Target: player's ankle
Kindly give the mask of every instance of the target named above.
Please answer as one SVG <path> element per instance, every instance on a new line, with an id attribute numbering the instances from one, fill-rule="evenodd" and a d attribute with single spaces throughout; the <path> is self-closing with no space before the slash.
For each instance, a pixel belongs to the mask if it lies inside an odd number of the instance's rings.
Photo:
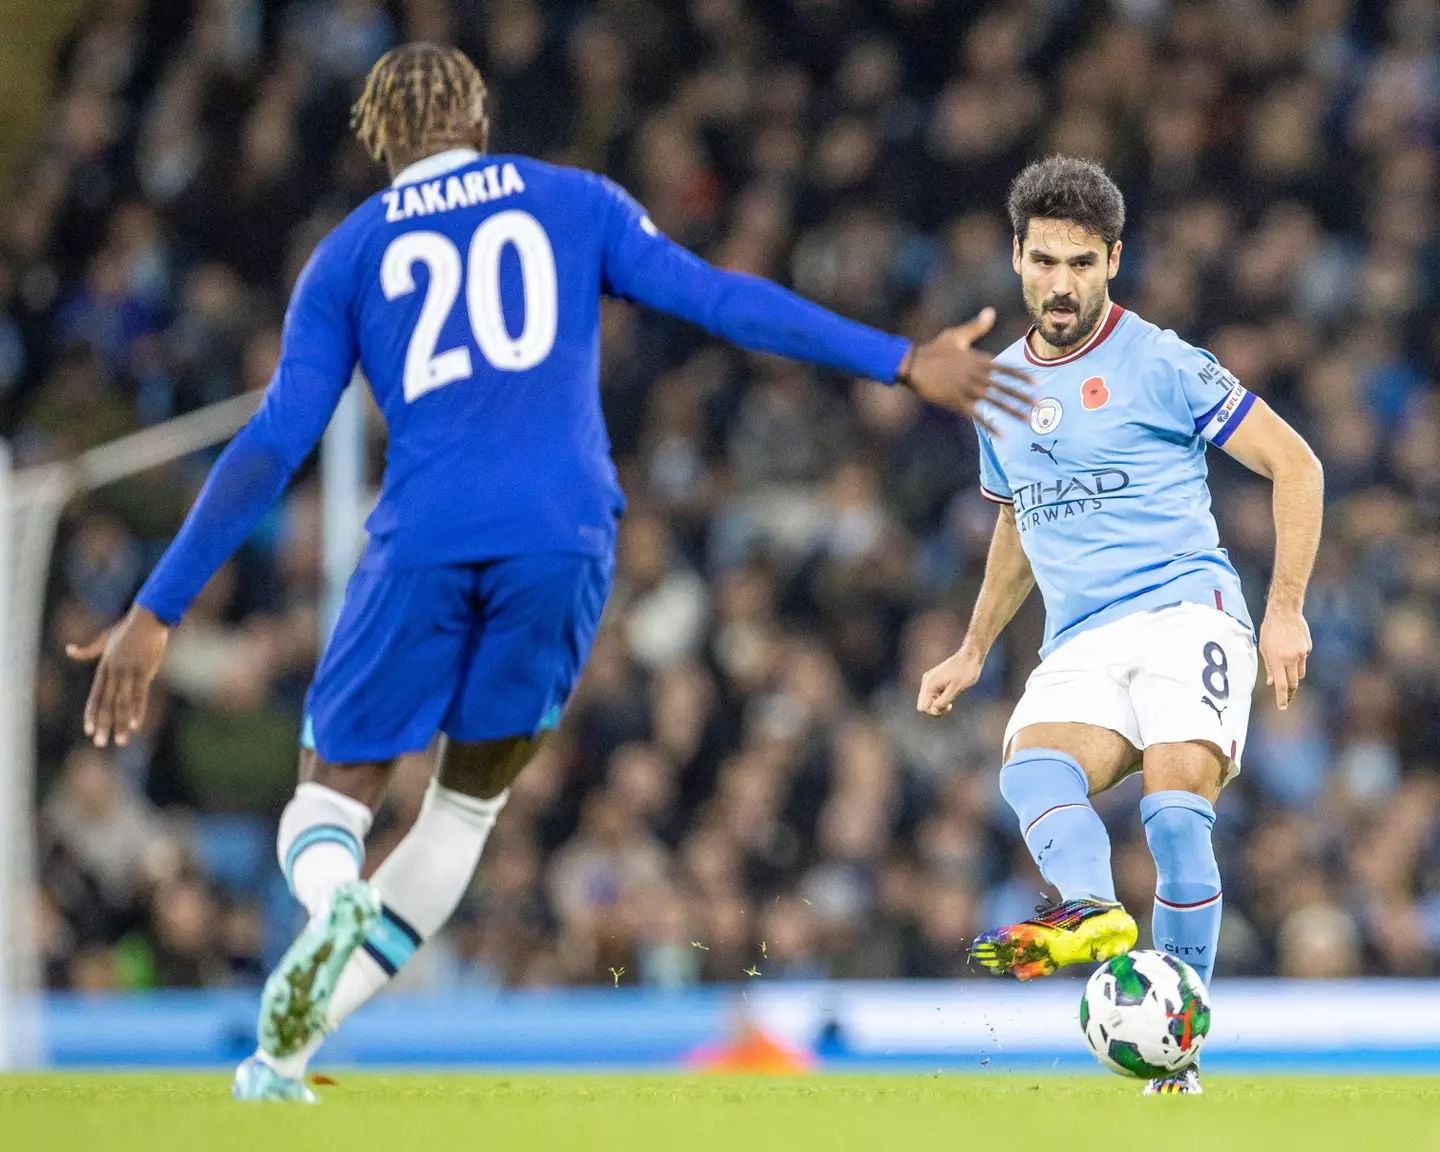
<path id="1" fill-rule="evenodd" d="M 272 1054 L 259 1047 L 254 1051 L 255 1058 L 268 1066 L 278 1074 L 292 1080 L 302 1080 L 307 1071 L 309 1062 L 324 1041 L 325 1033 L 320 1033 L 296 1053 L 283 1057 Z"/>
<path id="2" fill-rule="evenodd" d="M 1113 893 L 1085 890 L 1061 892 L 1061 903 L 1068 903 L 1078 901 L 1106 906 L 1110 908 L 1123 910 L 1122 906 Z"/>

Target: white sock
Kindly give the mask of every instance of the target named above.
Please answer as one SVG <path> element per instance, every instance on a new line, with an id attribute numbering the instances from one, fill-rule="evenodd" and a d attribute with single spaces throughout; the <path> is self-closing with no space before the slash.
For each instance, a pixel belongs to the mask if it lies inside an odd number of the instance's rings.
<path id="1" fill-rule="evenodd" d="M 359 878 L 364 856 L 364 841 L 372 823 L 372 813 L 366 805 L 327 786 L 312 782 L 300 783 L 281 817 L 277 839 L 277 856 L 291 890 L 312 916 L 339 884 Z"/>
<path id="2" fill-rule="evenodd" d="M 489 800 L 478 799 L 442 786 L 432 779 L 413 828 L 377 870 L 372 880 L 387 909 L 399 914 L 423 939 L 432 936 L 448 921 L 469 886 L 490 833 L 509 796 L 508 790 Z"/>
<path id="3" fill-rule="evenodd" d="M 330 1033 L 386 984 L 424 940 L 435 934 L 449 919 L 468 888 L 492 828 L 508 797 L 508 790 L 492 800 L 479 800 L 431 782 L 414 826 L 371 878 L 384 904 L 381 921 L 351 957 L 341 975 L 330 1001 L 325 1034 Z M 269 1060 L 283 1075 L 301 1077 L 309 1060 L 324 1039 L 318 1036 L 310 1045 L 285 1061 Z"/>
<path id="4" fill-rule="evenodd" d="M 275 1070 L 281 1075 L 291 1079 L 300 1079 L 304 1077 L 309 1061 L 324 1042 L 325 1033 L 318 1033 L 308 1044 L 298 1052 L 287 1057 L 282 1057 L 271 1054 L 257 1047 L 255 1057 Z"/>

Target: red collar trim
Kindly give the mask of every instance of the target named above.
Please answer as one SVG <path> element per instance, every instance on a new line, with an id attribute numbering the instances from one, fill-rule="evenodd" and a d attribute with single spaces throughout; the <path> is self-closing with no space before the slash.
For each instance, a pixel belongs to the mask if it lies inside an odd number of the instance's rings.
<path id="1" fill-rule="evenodd" d="M 1105 340 L 1117 326 L 1125 311 L 1121 306 L 1112 302 L 1109 313 L 1104 321 L 1079 347 L 1063 356 L 1051 359 L 1037 356 L 1032 350 L 1030 340 L 1035 331 L 1033 325 L 1023 340 L 1023 349 L 1026 359 L 1032 364 L 1043 367 L 1054 367 L 1071 363 L 1082 357 Z"/>

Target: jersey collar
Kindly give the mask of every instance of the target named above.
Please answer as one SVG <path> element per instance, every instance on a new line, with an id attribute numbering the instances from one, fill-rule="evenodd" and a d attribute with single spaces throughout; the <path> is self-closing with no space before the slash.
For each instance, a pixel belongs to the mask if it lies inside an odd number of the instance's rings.
<path id="1" fill-rule="evenodd" d="M 392 181 L 392 187 L 428 180 L 472 163 L 480 158 L 480 152 L 470 148 L 456 148 L 429 156 L 406 167 Z"/>
<path id="2" fill-rule="evenodd" d="M 1110 305 L 1110 310 L 1103 322 L 1076 348 L 1063 356 L 1055 358 L 1044 358 L 1036 355 L 1031 348 L 1030 339 L 1036 330 L 1033 325 L 1022 342 L 1024 355 L 1031 364 L 1044 367 L 1053 367 L 1072 363 L 1085 355 L 1105 340 L 1113 331 L 1126 311 L 1112 301 Z"/>

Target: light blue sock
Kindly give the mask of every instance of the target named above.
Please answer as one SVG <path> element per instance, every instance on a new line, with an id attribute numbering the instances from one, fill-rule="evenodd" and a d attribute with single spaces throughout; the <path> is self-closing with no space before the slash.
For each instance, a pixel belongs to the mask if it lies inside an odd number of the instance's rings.
<path id="1" fill-rule="evenodd" d="M 1084 897 L 1113 902 L 1116 897 L 1110 863 L 1110 841 L 1104 825 L 1088 800 L 1088 782 L 1078 762 L 1068 754 L 1050 749 L 1031 748 L 1016 753 L 1001 770 L 1000 793 L 1017 815 L 1023 837 L 1045 880 L 1059 891 L 1062 900 Z"/>
<path id="2" fill-rule="evenodd" d="M 1210 838 L 1216 812 L 1204 798 L 1181 789 L 1148 794 L 1141 801 L 1140 810 L 1146 836 L 1158 873 L 1152 928 L 1154 946 L 1191 964 L 1208 988 L 1217 950 L 1222 908 L 1221 879 Z"/>

